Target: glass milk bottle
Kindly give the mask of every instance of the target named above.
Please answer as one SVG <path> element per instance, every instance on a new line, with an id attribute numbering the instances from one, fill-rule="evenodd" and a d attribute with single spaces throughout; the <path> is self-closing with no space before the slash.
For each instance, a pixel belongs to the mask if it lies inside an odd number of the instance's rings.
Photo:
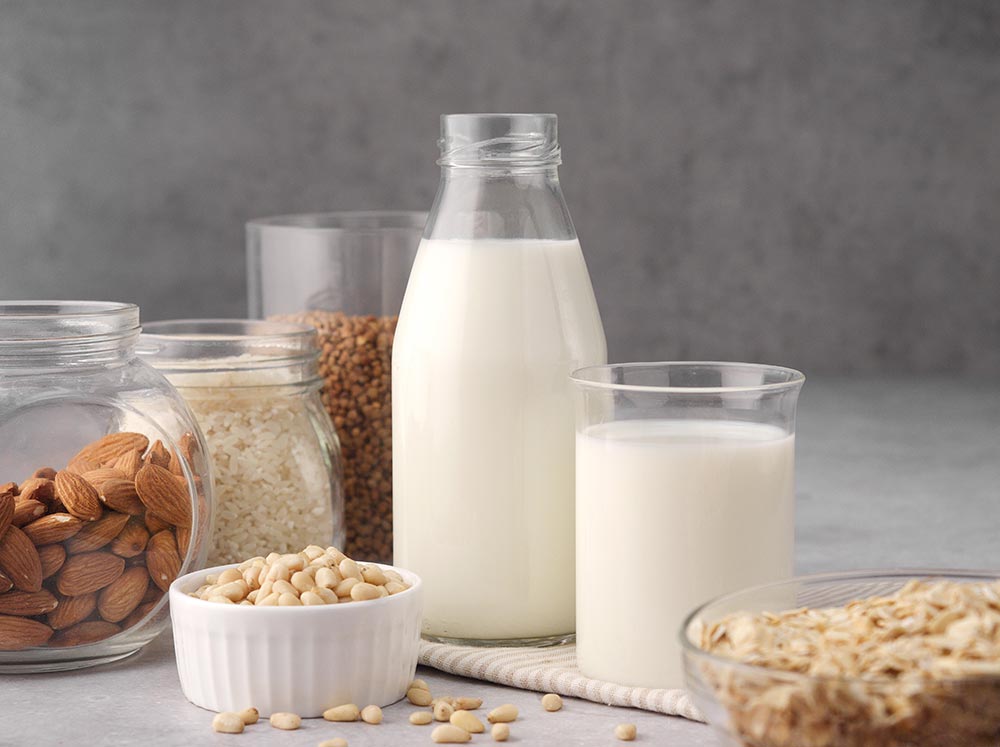
<path id="1" fill-rule="evenodd" d="M 555 114 L 467 114 L 442 116 L 441 184 L 411 273 L 397 327 L 392 364 L 395 562 L 422 575 L 426 586 L 424 637 L 483 644 L 514 645 L 565 640 L 574 633 L 574 406 L 569 373 L 581 366 L 607 361 L 605 337 L 585 262 L 560 188 L 557 167 L 560 161 Z"/>

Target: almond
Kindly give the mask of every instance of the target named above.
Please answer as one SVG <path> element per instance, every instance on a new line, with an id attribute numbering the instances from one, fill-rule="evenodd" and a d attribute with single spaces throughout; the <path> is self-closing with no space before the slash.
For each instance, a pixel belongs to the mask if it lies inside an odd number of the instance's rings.
<path id="1" fill-rule="evenodd" d="M 167 591 L 171 582 L 177 577 L 181 564 L 173 534 L 168 530 L 164 530 L 150 537 L 146 550 L 146 562 L 149 574 L 154 584 L 163 591 Z"/>
<path id="2" fill-rule="evenodd" d="M 125 526 L 116 538 L 112 541 L 110 549 L 114 554 L 124 558 L 134 558 L 143 552 L 150 537 L 149 532 L 140 519 L 132 519 Z"/>
<path id="3" fill-rule="evenodd" d="M 175 451 L 170 451 L 170 461 L 167 468 L 170 472 L 176 476 L 183 477 L 184 475 L 183 466 Z"/>
<path id="4" fill-rule="evenodd" d="M 126 479 L 125 473 L 112 467 L 103 467 L 93 470 L 80 475 L 86 480 L 92 484 L 100 492 L 101 487 L 106 481 L 114 479 Z"/>
<path id="5" fill-rule="evenodd" d="M 120 512 L 132 515 L 141 515 L 145 508 L 139 497 L 133 479 L 110 479 L 103 483 L 99 492 L 100 499 L 106 506 Z"/>
<path id="6" fill-rule="evenodd" d="M 151 534 L 155 534 L 171 527 L 171 524 L 152 513 L 147 511 L 144 517 L 144 521 L 145 525 Z"/>
<path id="7" fill-rule="evenodd" d="M 39 502 L 50 508 L 55 501 L 55 486 L 53 480 L 49 479 L 32 477 L 24 481 L 21 486 L 20 498 L 23 500 L 31 499 Z"/>
<path id="8" fill-rule="evenodd" d="M 134 480 L 136 474 L 142 465 L 142 455 L 140 450 L 136 449 L 124 454 L 117 459 L 112 466 L 123 473 L 128 480 Z"/>
<path id="9" fill-rule="evenodd" d="M 35 471 L 33 475 L 34 478 L 41 478 L 50 480 L 54 480 L 56 474 L 56 470 L 51 467 L 42 467 Z"/>
<path id="10" fill-rule="evenodd" d="M 6 592 L 13 588 L 13 582 L 4 573 L 0 572 L 0 593 Z"/>
<path id="11" fill-rule="evenodd" d="M 0 542 L 0 570 L 12 581 L 15 588 L 23 591 L 36 592 L 41 590 L 42 572 L 41 563 L 35 546 L 23 531 L 12 524 L 7 530 Z"/>
<path id="12" fill-rule="evenodd" d="M 57 608 L 48 614 L 47 619 L 49 626 L 56 630 L 63 630 L 83 621 L 95 611 L 97 603 L 97 593 L 69 597 L 59 595 Z"/>
<path id="13" fill-rule="evenodd" d="M 55 647 L 66 647 L 90 644 L 103 640 L 119 633 L 122 629 L 117 625 L 103 621 L 90 621 L 83 622 L 59 632 L 49 641 L 49 645 Z"/>
<path id="14" fill-rule="evenodd" d="M 67 469 L 57 473 L 55 480 L 56 493 L 70 514 L 86 521 L 94 521 L 100 518 L 103 511 L 97 490 L 81 476 Z"/>
<path id="15" fill-rule="evenodd" d="M 106 587 L 122 575 L 126 564 L 123 559 L 107 552 L 90 552 L 70 556 L 57 576 L 56 586 L 60 593 L 67 596 L 76 596 L 93 592 Z"/>
<path id="16" fill-rule="evenodd" d="M 0 596 L 0 615 L 36 616 L 52 612 L 58 605 L 58 600 L 48 591 L 44 589 L 37 592 L 10 591 Z"/>
<path id="17" fill-rule="evenodd" d="M 36 546 L 42 546 L 65 541 L 77 533 L 83 528 L 84 524 L 81 520 L 67 513 L 54 513 L 40 518 L 24 526 L 23 531 Z"/>
<path id="18" fill-rule="evenodd" d="M 140 604 L 149 584 L 149 576 L 145 568 L 138 566 L 129 569 L 117 580 L 100 592 L 98 599 L 98 612 L 105 621 L 116 623 L 122 621 Z"/>
<path id="19" fill-rule="evenodd" d="M 102 518 L 94 522 L 87 523 L 81 530 L 66 542 L 66 548 L 69 553 L 74 554 L 94 551 L 103 547 L 111 542 L 124 528 L 130 517 L 126 514 L 108 511 Z"/>
<path id="20" fill-rule="evenodd" d="M 17 483 L 11 481 L 0 485 L 0 494 L 6 493 L 10 493 L 14 496 L 18 496 L 20 492 L 19 488 Z"/>
<path id="21" fill-rule="evenodd" d="M 152 584 L 148 589 L 142 600 L 143 605 L 150 602 L 157 602 L 164 596 L 164 592 L 156 586 Z"/>
<path id="22" fill-rule="evenodd" d="M 179 526 L 174 528 L 175 537 L 179 555 L 182 559 L 186 557 L 190 543 L 191 531 L 190 527 L 183 527 Z"/>
<path id="23" fill-rule="evenodd" d="M 65 470 L 80 475 L 98 469 L 102 466 L 100 463 L 87 460 L 73 460 L 68 463 Z"/>
<path id="24" fill-rule="evenodd" d="M 146 464 L 136 475 L 136 489 L 140 498 L 147 508 L 165 521 L 178 526 L 190 526 L 192 519 L 191 499 L 188 493 L 178 482 L 175 476 L 166 469 L 152 464 Z"/>
<path id="25" fill-rule="evenodd" d="M 0 650 L 16 650 L 43 645 L 49 641 L 53 634 L 53 629 L 42 623 L 22 617 L 12 616 L 0 616 Z"/>
<path id="26" fill-rule="evenodd" d="M 145 602 L 139 605 L 122 623 L 123 628 L 127 629 L 137 624 L 156 607 L 159 600 L 153 600 L 155 601 Z"/>
<path id="27" fill-rule="evenodd" d="M 38 548 L 38 552 L 41 563 L 42 569 L 43 580 L 48 578 L 55 574 L 62 566 L 66 559 L 67 554 L 65 549 L 62 545 L 56 544 L 50 544 Z"/>
<path id="28" fill-rule="evenodd" d="M 8 492 L 0 493 L 0 538 L 1 540 L 7 527 L 11 525 L 15 508 L 15 500 L 13 495 Z"/>
<path id="29" fill-rule="evenodd" d="M 84 447 L 71 461 L 84 460 L 97 463 L 101 465 L 114 462 L 122 455 L 134 450 L 144 451 L 149 443 L 148 438 L 142 434 L 129 432 L 119 432 L 110 434 Z"/>
<path id="30" fill-rule="evenodd" d="M 35 520 L 39 517 L 44 515 L 46 511 L 46 506 L 35 500 L 23 500 L 19 498 L 15 501 L 14 513 L 11 522 L 13 526 L 21 527 Z"/>
<path id="31" fill-rule="evenodd" d="M 160 440 L 156 440 L 144 457 L 144 465 L 153 465 L 161 467 L 165 469 L 169 467 L 171 457 L 169 452 Z"/>

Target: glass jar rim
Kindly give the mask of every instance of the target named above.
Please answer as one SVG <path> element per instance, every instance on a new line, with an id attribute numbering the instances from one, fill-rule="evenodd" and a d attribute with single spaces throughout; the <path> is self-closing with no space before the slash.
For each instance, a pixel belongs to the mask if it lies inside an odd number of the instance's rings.
<path id="1" fill-rule="evenodd" d="M 310 231 L 363 233 L 391 230 L 415 230 L 422 231 L 428 216 L 427 211 L 385 210 L 371 210 L 369 211 L 338 211 L 314 213 L 288 214 L 258 218 L 248 221 L 246 225 L 249 230 L 287 230 L 291 231 L 306 230 Z"/>
<path id="2" fill-rule="evenodd" d="M 570 375 L 571 380 L 582 388 L 604 389 L 618 391 L 694 395 L 700 394 L 713 395 L 729 393 L 760 393 L 799 389 L 805 381 L 805 375 L 796 369 L 774 365 L 740 362 L 716 361 L 661 361 L 657 362 L 635 362 L 590 366 L 575 370 Z M 721 374 L 723 379 L 750 378 L 756 377 L 760 379 L 759 383 L 734 382 L 730 384 L 708 385 L 696 383 L 670 383 L 670 373 L 687 374 L 686 378 L 696 379 L 699 374 Z"/>
<path id="3" fill-rule="evenodd" d="M 0 302 L 0 345 L 10 344 L 19 345 L 38 343 L 48 343 L 57 344 L 61 342 L 88 343 L 119 339 L 139 332 L 139 307 L 133 303 L 117 302 L 70 300 L 24 300 Z"/>
<path id="4" fill-rule="evenodd" d="M 153 322 L 144 326 L 137 351 L 159 370 L 166 372 L 213 372 L 246 371 L 268 368 L 303 366 L 314 369 L 319 356 L 318 338 L 315 328 L 307 324 L 247 319 L 180 319 Z"/>
<path id="5" fill-rule="evenodd" d="M 561 153 L 558 140 L 558 116 L 552 113 L 460 113 L 441 115 L 439 146 L 440 156 L 437 162 L 441 166 L 461 168 L 521 168 L 534 169 L 558 166 L 561 162 Z"/>

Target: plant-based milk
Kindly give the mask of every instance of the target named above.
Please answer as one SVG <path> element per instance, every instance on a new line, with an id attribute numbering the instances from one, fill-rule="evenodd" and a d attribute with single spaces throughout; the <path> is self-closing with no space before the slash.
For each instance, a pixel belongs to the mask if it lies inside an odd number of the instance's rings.
<path id="1" fill-rule="evenodd" d="M 489 640 L 557 636 L 574 631 L 574 406 L 569 375 L 576 368 L 606 361 L 605 337 L 585 264 L 577 240 L 423 240 L 412 270 L 392 351 L 395 563 L 422 576 L 425 590 L 424 633 L 439 637 Z"/>
<path id="2" fill-rule="evenodd" d="M 665 688 L 684 687 L 678 632 L 685 615 L 710 598 L 746 586 L 780 579 L 791 575 L 794 532 L 794 437 L 776 426 L 721 420 L 638 420 L 615 421 L 592 426 L 577 435 L 577 653 L 580 670 L 588 676 L 626 685 Z"/>

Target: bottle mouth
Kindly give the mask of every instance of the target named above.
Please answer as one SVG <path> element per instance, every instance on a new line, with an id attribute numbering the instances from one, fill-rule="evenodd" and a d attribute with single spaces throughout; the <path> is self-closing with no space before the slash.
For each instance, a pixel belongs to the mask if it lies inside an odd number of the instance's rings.
<path id="1" fill-rule="evenodd" d="M 561 154 L 558 142 L 557 116 L 553 114 L 490 113 L 486 114 L 448 114 L 441 117 L 440 157 L 437 163 L 442 166 L 457 167 L 541 167 L 556 166 L 561 163 Z"/>

